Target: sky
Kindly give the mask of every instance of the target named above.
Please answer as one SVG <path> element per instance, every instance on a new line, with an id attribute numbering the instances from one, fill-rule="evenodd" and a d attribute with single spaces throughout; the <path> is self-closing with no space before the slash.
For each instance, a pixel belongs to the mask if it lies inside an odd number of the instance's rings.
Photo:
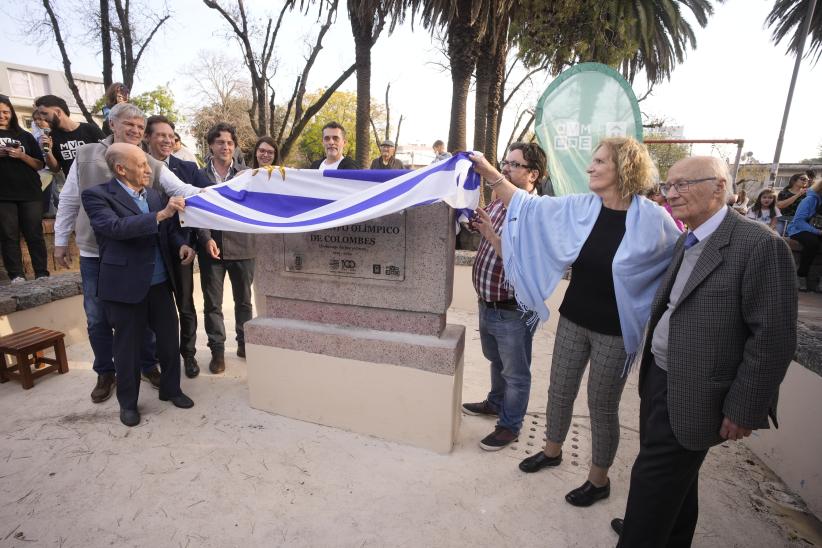
<path id="1" fill-rule="evenodd" d="M 705 29 L 694 26 L 698 45 L 674 71 L 670 80 L 654 87 L 652 94 L 639 104 L 643 114 L 664 119 L 671 125 L 683 126 L 685 139 L 745 139 L 744 152 L 751 152 L 759 162 L 772 162 L 795 58 L 787 54 L 785 45 L 774 45 L 763 23 L 774 0 L 728 0 L 717 6 Z M 437 139 L 447 140 L 451 90 L 450 74 L 437 64 L 444 60 L 427 30 L 405 22 L 390 35 L 384 32 L 372 50 L 372 99 L 383 101 L 386 85 L 391 82 L 391 119 L 404 115 L 401 143 L 430 143 Z M 198 0 L 177 0 L 168 3 L 173 16 L 153 41 L 141 62 L 133 93 L 141 93 L 168 84 L 185 113 L 198 106 L 184 71 L 201 50 L 219 51 L 236 58 L 237 73 L 245 75 L 238 44 L 228 37 L 228 27 L 221 17 Z M 822 84 L 822 67 L 806 59 L 802 62 L 782 152 L 783 163 L 815 157 L 822 142 L 819 101 Z M 39 47 L 28 37 L 19 23 L 9 32 L 9 24 L 43 12 L 42 4 L 35 0 L 22 0 L 3 9 L 11 17 L 0 24 L 0 60 L 61 70 L 60 55 L 52 40 Z M 316 15 L 287 14 L 275 49 L 279 68 L 273 83 L 280 97 L 288 97 L 308 49 L 305 44 L 317 31 Z M 308 83 L 308 90 L 328 86 L 354 59 L 354 45 L 344 8 L 329 32 Z M 79 73 L 101 74 L 101 59 L 92 46 L 85 45 L 82 31 L 68 15 L 65 24 L 73 69 Z M 550 82 L 550 76 L 533 77 L 531 86 L 517 96 L 504 114 L 500 142 L 506 143 L 519 108 L 533 106 Z M 276 15 L 280 2 L 268 0 L 246 0 L 247 9 L 255 20 L 264 21 L 267 14 Z M 644 79 L 638 77 L 633 85 L 638 97 L 648 89 Z M 473 101 L 468 100 L 468 143 L 471 144 Z M 352 75 L 340 89 L 355 91 L 357 82 Z M 694 153 L 712 153 L 708 145 L 694 148 Z M 72 0 L 61 0 L 55 3 L 62 9 L 71 6 Z M 152 6 L 162 10 L 163 0 L 146 0 Z M 725 147 L 722 154 L 732 154 L 732 148 Z"/>

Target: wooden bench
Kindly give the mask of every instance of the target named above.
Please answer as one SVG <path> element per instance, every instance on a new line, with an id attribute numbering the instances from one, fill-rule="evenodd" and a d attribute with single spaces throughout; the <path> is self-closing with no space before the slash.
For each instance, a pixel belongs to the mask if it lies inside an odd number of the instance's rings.
<path id="1" fill-rule="evenodd" d="M 0 352 L 4 361 L 0 365 L 0 383 L 4 383 L 11 379 L 19 381 L 24 389 L 32 389 L 34 379 L 55 371 L 61 374 L 68 372 L 68 367 L 64 341 L 64 333 L 36 327 L 31 328 L 0 338 Z M 55 354 L 55 358 L 44 357 L 43 350 L 53 347 Z M 13 365 L 9 365 L 6 355 L 14 356 L 17 361 Z M 46 363 L 45 367 L 38 368 Z"/>

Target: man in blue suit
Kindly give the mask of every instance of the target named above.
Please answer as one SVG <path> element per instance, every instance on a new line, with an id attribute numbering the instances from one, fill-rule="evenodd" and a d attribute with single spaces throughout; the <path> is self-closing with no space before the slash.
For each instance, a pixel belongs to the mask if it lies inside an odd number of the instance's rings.
<path id="1" fill-rule="evenodd" d="M 201 371 L 195 358 L 196 342 L 197 318 L 193 295 L 193 263 L 184 264 L 172 253 L 172 266 L 171 270 L 175 283 L 175 297 L 180 323 L 180 349 L 186 377 L 195 378 Z M 149 154 L 158 161 L 165 163 L 174 174 L 184 182 L 202 188 L 210 186 L 211 182 L 199 169 L 196 163 L 181 160 L 172 155 L 175 142 L 175 126 L 169 119 L 161 115 L 154 115 L 147 118 L 144 140 Z M 196 232 L 189 229 L 182 229 L 189 246 L 196 249 Z"/>
<path id="2" fill-rule="evenodd" d="M 182 261 L 190 264 L 194 258 L 194 250 L 186 243 L 173 217 L 186 206 L 183 197 L 172 197 L 165 204 L 162 195 L 150 187 L 152 174 L 146 155 L 138 146 L 116 142 L 105 152 L 105 160 L 114 177 L 110 181 L 85 190 L 81 196 L 99 247 L 100 257 L 100 271 L 98 283 L 98 297 L 103 303 L 106 315 L 114 330 L 114 361 L 117 377 L 117 396 L 120 406 L 120 419 L 126 426 L 135 426 L 141 421 L 137 406 L 140 381 L 140 350 L 147 326 L 157 335 L 157 353 L 162 371 L 159 392 L 159 398 L 181 408 L 190 408 L 194 403 L 180 389 L 179 331 L 172 293 L 174 278 L 169 275 L 172 254 L 178 254 Z"/>

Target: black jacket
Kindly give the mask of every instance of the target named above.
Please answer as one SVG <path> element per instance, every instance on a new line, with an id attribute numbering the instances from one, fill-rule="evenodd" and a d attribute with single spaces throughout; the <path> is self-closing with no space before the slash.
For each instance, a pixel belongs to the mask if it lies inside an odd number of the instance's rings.
<path id="1" fill-rule="evenodd" d="M 346 169 L 361 169 L 361 167 L 353 160 L 347 157 L 343 157 L 343 158 L 337 169 L 343 170 Z M 311 163 L 310 169 L 318 169 L 324 160 L 324 158 Z"/>

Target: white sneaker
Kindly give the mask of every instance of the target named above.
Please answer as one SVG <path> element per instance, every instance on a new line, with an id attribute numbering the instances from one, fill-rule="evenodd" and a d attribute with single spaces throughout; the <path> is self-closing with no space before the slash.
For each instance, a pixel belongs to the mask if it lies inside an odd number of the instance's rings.
<path id="1" fill-rule="evenodd" d="M 15 277 L 15 278 L 11 280 L 11 284 L 20 284 L 26 282 L 26 279 L 23 277 Z"/>

